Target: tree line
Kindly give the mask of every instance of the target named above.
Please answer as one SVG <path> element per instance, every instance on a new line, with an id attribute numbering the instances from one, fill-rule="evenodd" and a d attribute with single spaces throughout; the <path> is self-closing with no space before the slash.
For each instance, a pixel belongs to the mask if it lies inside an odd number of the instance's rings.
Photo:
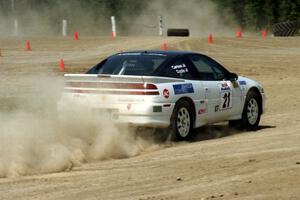
<path id="1" fill-rule="evenodd" d="M 218 7 L 223 15 L 227 13 L 222 12 L 222 9 L 226 9 L 232 12 L 241 27 L 249 29 L 254 29 L 269 28 L 275 23 L 286 21 L 300 20 L 300 0 L 214 0 L 218 5 Z"/>

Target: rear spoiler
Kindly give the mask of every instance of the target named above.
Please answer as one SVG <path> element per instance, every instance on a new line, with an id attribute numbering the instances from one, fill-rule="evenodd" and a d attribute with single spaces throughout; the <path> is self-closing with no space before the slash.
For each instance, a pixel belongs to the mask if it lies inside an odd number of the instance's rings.
<path id="1" fill-rule="evenodd" d="M 160 83 L 179 82 L 185 82 L 185 80 L 183 79 L 171 78 L 167 77 L 151 76 L 142 76 L 122 75 L 115 75 L 95 74 L 65 74 L 64 76 L 66 80 L 66 82 L 111 82 L 132 83 L 141 83 L 139 82 L 148 83 Z"/>
<path id="2" fill-rule="evenodd" d="M 87 74 L 65 74 L 66 81 L 64 89 L 65 92 L 74 93 L 104 94 L 125 95 L 158 95 L 160 94 L 158 90 L 157 84 L 161 83 L 176 82 L 184 82 L 184 79 L 178 79 L 162 77 L 144 76 L 139 76 L 117 75 L 109 75 Z"/>

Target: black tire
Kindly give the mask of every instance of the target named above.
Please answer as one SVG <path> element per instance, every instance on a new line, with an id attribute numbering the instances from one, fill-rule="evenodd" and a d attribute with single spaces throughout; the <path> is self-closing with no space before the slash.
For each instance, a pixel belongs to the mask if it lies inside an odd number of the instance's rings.
<path id="1" fill-rule="evenodd" d="M 192 110 L 192 106 L 187 101 L 183 100 L 180 100 L 176 105 L 173 112 L 171 119 L 171 128 L 170 126 L 172 139 L 181 141 L 182 140 L 186 140 L 190 139 L 193 127 L 194 121 L 194 115 Z"/>
<path id="2" fill-rule="evenodd" d="M 250 90 L 246 98 L 242 116 L 242 127 L 247 130 L 250 131 L 257 130 L 260 120 L 262 112 L 262 108 L 261 110 L 262 104 L 261 106 L 262 102 L 260 95 L 256 91 L 252 90 Z M 251 102 L 255 104 L 256 102 L 257 106 L 257 117 L 255 121 L 253 118 L 253 122 L 250 118 L 249 120 L 249 115 L 251 115 L 252 111 L 256 110 L 252 108 L 249 108 L 251 103 Z"/>
<path id="3" fill-rule="evenodd" d="M 243 130 L 254 131 L 258 129 L 258 127 L 260 120 L 262 112 L 262 100 L 260 94 L 253 90 L 250 90 L 246 98 L 241 120 L 233 120 L 229 121 L 229 127 L 234 129 Z"/>
<path id="4" fill-rule="evenodd" d="M 184 37 L 188 37 L 189 35 L 189 29 L 168 29 L 167 32 L 167 36 L 171 36 Z"/>
<path id="5" fill-rule="evenodd" d="M 294 20 L 296 21 L 281 22 L 273 25 L 272 27 L 274 36 L 285 37 L 292 36 L 296 35 L 299 31 L 300 27 L 300 20 Z"/>

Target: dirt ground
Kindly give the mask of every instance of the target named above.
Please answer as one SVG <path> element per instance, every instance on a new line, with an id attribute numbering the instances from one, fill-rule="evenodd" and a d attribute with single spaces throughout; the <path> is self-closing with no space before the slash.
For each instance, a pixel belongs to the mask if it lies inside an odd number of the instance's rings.
<path id="1" fill-rule="evenodd" d="M 0 45 L 2 57 L 0 57 L 0 109 L 9 112 L 14 109 L 18 98 L 26 98 L 26 94 L 30 91 L 30 82 L 25 78 L 29 75 L 43 75 L 62 76 L 64 72 L 59 71 L 58 60 L 64 58 L 66 66 L 66 72 L 83 72 L 106 56 L 119 51 L 143 49 L 160 49 L 163 41 L 167 42 L 169 49 L 191 50 L 205 53 L 223 63 L 228 69 L 241 75 L 245 75 L 258 81 L 264 86 L 267 97 L 266 112 L 262 117 L 260 128 L 257 132 L 231 132 L 225 124 L 214 125 L 198 130 L 195 138 L 192 142 L 174 143 L 157 149 L 140 152 L 137 156 L 121 159 L 111 159 L 83 164 L 75 167 L 71 170 L 57 173 L 40 174 L 8 178 L 0 178 L 0 199 L 138 199 L 142 200 L 159 199 L 268 199 L 300 199 L 300 38 L 274 38 L 270 37 L 263 39 L 259 37 L 229 38 L 214 38 L 214 45 L 209 45 L 206 38 L 168 38 L 164 39 L 156 37 L 122 37 L 115 39 L 100 37 L 82 37 L 77 43 L 70 38 L 29 38 L 33 51 L 24 51 L 25 45 L 25 38 L 0 38 Z M 20 76 L 29 82 L 20 81 Z"/>

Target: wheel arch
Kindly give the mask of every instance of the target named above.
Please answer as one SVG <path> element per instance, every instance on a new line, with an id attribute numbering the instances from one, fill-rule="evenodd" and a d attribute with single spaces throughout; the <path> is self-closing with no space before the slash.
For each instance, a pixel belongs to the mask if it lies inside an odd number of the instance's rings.
<path id="1" fill-rule="evenodd" d="M 196 126 L 195 125 L 196 116 L 197 116 L 195 104 L 193 100 L 189 97 L 185 96 L 186 97 L 182 97 L 177 100 L 175 104 L 175 107 L 173 108 L 177 108 L 176 107 L 180 101 L 185 101 L 189 103 L 192 107 L 192 112 L 193 110 L 192 115 L 192 120 L 193 124 L 192 127 Z"/>

